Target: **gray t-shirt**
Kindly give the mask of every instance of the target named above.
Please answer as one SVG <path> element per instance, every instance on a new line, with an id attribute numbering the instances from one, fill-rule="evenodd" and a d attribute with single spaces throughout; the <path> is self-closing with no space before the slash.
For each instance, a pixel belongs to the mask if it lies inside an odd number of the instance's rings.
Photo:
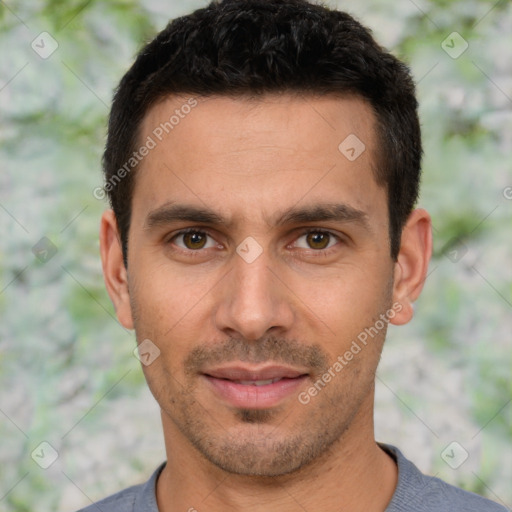
<path id="1" fill-rule="evenodd" d="M 398 470 L 398 483 L 390 503 L 385 512 L 507 512 L 506 508 L 492 501 L 483 498 L 477 495 L 454 487 L 437 478 L 423 475 L 395 446 L 380 444 L 397 462 Z M 133 486 L 85 508 L 78 512 L 158 512 L 155 492 L 157 479 L 165 463 L 156 470 L 148 481 L 144 484 Z"/>

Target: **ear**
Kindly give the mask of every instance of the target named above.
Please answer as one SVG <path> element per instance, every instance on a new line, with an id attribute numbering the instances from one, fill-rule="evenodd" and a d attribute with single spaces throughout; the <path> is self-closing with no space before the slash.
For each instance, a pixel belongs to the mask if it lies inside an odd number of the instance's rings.
<path id="1" fill-rule="evenodd" d="M 108 210 L 104 212 L 101 220 L 100 235 L 100 249 L 104 279 L 107 290 L 115 309 L 119 321 L 126 329 L 133 329 L 133 321 L 130 304 L 127 271 L 123 261 L 123 257 L 119 233 L 116 219 L 113 210 Z"/>
<path id="2" fill-rule="evenodd" d="M 400 249 L 394 271 L 393 303 L 397 302 L 402 305 L 402 309 L 390 320 L 391 324 L 400 325 L 408 323 L 414 315 L 413 303 L 419 296 L 425 281 L 432 252 L 432 228 L 430 215 L 423 209 L 416 209 L 410 215 L 402 232 Z"/>

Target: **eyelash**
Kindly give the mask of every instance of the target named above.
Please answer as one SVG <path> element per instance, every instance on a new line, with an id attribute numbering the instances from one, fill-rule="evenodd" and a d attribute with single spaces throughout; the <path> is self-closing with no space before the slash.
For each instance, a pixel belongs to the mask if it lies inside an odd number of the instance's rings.
<path id="1" fill-rule="evenodd" d="M 330 231 L 317 228 L 307 228 L 299 233 L 298 238 L 300 238 L 311 233 L 328 235 L 335 238 L 340 242 L 342 241 L 341 237 Z M 183 235 L 191 233 L 196 233 L 208 236 L 214 238 L 207 231 L 196 228 L 186 228 L 174 234 L 168 241 L 170 243 L 175 239 Z M 323 249 L 303 249 L 315 254 L 316 257 L 320 257 L 329 255 L 334 246 Z M 191 249 L 183 249 L 178 246 L 177 251 L 185 252 L 192 257 L 200 256 L 203 251 L 202 249 L 193 250 Z"/>

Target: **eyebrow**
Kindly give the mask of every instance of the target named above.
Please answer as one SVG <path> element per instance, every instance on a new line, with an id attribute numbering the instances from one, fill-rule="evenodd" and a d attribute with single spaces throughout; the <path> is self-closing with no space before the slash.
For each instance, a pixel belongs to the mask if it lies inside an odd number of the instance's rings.
<path id="1" fill-rule="evenodd" d="M 276 214 L 274 220 L 265 219 L 268 227 L 277 227 L 292 224 L 326 221 L 333 221 L 347 223 L 356 223 L 368 231 L 372 231 L 368 221 L 368 215 L 363 211 L 342 203 L 322 203 L 304 207 L 295 206 Z M 220 214 L 206 207 L 199 207 L 192 205 L 169 202 L 148 213 L 144 225 L 144 229 L 149 230 L 179 221 L 183 221 L 230 227 L 234 224 L 233 220 L 224 217 Z"/>

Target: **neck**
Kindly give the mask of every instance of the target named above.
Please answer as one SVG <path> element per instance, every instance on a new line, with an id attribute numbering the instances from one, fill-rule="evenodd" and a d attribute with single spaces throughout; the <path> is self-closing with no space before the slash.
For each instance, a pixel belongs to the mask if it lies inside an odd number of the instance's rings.
<path id="1" fill-rule="evenodd" d="M 295 472 L 277 477 L 257 477 L 227 473 L 206 460 L 177 430 L 171 420 L 163 413 L 164 432 L 166 441 L 167 463 L 159 478 L 157 485 L 157 499 L 160 512 L 188 511 L 229 512 L 293 512 L 307 510 L 321 510 L 325 512 L 338 512 L 342 510 L 384 512 L 396 487 L 398 477 L 396 463 L 375 443 L 373 428 L 373 398 L 369 404 L 363 404 L 349 427 L 340 439 L 317 460 Z"/>

